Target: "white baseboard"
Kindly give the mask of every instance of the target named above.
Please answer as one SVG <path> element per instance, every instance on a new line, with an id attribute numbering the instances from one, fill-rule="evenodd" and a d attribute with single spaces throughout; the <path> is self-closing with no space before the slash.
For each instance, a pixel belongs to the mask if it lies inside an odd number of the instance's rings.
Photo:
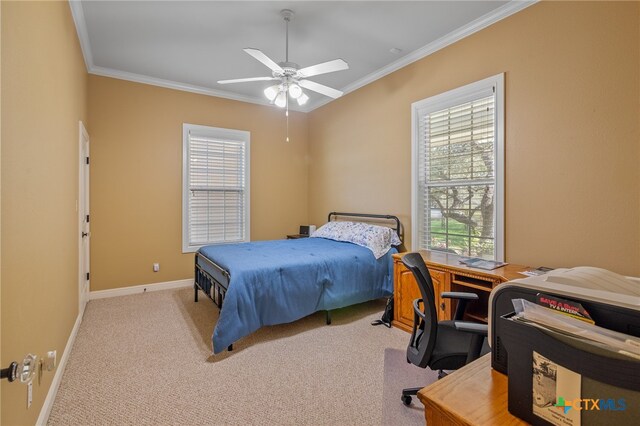
<path id="1" fill-rule="evenodd" d="M 188 279 L 156 283 L 119 288 L 106 290 L 92 291 L 89 294 L 89 300 L 101 299 L 147 292 L 187 287 L 191 287 L 195 284 L 193 278 Z"/>
<path id="2" fill-rule="evenodd" d="M 37 426 L 45 426 L 47 423 L 64 373 L 69 356 L 77 335 L 84 313 L 84 306 L 78 315 L 63 352 L 60 358 L 51 384 L 36 423 Z"/>

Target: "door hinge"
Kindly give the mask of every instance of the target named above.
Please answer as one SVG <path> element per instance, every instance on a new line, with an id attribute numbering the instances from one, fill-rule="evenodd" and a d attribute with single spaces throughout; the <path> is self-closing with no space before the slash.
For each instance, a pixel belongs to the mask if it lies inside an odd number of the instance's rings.
<path id="1" fill-rule="evenodd" d="M 86 222 L 89 223 L 90 221 L 90 215 L 86 215 Z"/>
<path id="2" fill-rule="evenodd" d="M 86 157 L 86 163 L 87 165 L 90 164 L 90 160 L 89 157 Z"/>
<path id="3" fill-rule="evenodd" d="M 88 271 L 86 274 L 86 280 L 89 280 L 90 278 L 90 274 Z"/>

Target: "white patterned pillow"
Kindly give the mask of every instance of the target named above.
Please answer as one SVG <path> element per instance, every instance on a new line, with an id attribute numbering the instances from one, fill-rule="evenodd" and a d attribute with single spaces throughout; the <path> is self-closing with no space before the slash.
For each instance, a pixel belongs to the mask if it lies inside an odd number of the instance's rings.
<path id="1" fill-rule="evenodd" d="M 335 221 L 327 223 L 314 232 L 311 236 L 313 238 L 323 238 L 346 242 L 350 242 L 370 249 L 373 253 L 376 259 L 378 259 L 387 253 L 392 246 L 399 246 L 401 242 L 395 230 L 387 227 L 374 225 L 358 222 Z"/>

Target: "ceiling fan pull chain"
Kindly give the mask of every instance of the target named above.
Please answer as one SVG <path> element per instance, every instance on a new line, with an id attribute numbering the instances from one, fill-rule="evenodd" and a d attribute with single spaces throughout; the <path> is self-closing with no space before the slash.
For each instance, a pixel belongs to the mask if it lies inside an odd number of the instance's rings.
<path id="1" fill-rule="evenodd" d="M 287 96 L 286 107 L 286 142 L 289 142 L 289 100 Z"/>

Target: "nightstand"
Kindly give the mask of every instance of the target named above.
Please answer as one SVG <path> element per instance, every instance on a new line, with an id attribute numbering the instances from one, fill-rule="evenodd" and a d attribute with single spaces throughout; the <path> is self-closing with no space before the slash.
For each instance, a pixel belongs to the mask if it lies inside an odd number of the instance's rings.
<path id="1" fill-rule="evenodd" d="M 309 236 L 310 235 L 303 234 L 295 234 L 291 235 L 287 235 L 287 239 L 291 239 L 308 238 Z"/>

